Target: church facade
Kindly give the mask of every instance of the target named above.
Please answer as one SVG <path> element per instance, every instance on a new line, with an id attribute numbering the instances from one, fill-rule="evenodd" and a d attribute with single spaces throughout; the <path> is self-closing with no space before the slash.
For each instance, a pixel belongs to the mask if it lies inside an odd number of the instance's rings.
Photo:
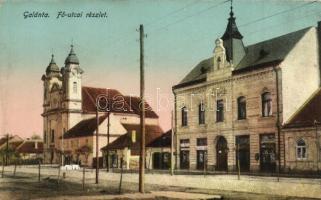
<path id="1" fill-rule="evenodd" d="M 243 171 L 255 171 L 274 172 L 278 170 L 288 171 L 292 170 L 315 171 L 321 167 L 320 156 L 320 132 L 313 124 L 313 120 L 320 120 L 321 113 L 316 109 L 310 109 L 314 114 L 308 126 L 302 126 L 299 121 L 304 121 L 309 114 L 306 114 L 297 121 L 293 120 L 298 113 L 316 91 L 319 92 L 320 82 L 320 55 L 321 23 L 316 27 L 310 27 L 254 44 L 245 46 L 242 40 L 243 38 L 236 25 L 236 20 L 232 8 L 225 33 L 222 37 L 216 39 L 213 53 L 211 57 L 202 61 L 179 83 L 172 88 L 175 98 L 175 122 L 177 162 L 177 168 L 191 170 L 205 170 L 227 171 L 239 169 Z M 321 107 L 320 102 L 313 105 Z"/>
<path id="2" fill-rule="evenodd" d="M 130 124 L 137 125 L 140 121 L 140 98 L 132 96 L 127 96 L 114 89 L 87 87 L 82 85 L 82 77 L 84 73 L 83 69 L 80 67 L 79 60 L 74 51 L 72 46 L 70 52 L 65 61 L 64 67 L 59 68 L 56 63 L 53 56 L 42 78 L 44 91 L 43 102 L 43 114 L 44 163 L 60 163 L 64 164 L 77 163 L 92 166 L 96 163 L 96 149 L 98 149 L 98 154 L 100 161 L 100 165 L 105 164 L 106 160 L 102 153 L 101 148 L 112 142 L 120 136 L 126 134 L 126 130 L 125 125 Z M 159 127 L 158 116 L 146 102 L 146 125 L 151 125 Z M 96 144 L 96 137 L 97 123 L 98 125 L 98 144 Z"/>

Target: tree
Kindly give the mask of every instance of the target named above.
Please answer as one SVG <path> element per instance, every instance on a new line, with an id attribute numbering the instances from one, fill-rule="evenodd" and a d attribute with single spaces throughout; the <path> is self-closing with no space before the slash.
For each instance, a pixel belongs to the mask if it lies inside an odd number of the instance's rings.
<path id="1" fill-rule="evenodd" d="M 41 136 L 35 133 L 33 133 L 33 135 L 31 137 L 32 140 L 41 140 Z"/>

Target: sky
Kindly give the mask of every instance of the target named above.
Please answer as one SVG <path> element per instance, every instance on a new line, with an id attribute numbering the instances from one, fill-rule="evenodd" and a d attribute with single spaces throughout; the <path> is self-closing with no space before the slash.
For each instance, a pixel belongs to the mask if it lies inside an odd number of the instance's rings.
<path id="1" fill-rule="evenodd" d="M 160 123 L 164 131 L 170 128 L 171 111 L 173 106 L 172 86 L 178 83 L 200 61 L 212 56 L 215 39 L 221 37 L 225 30 L 230 10 L 230 2 L 222 0 L 107 0 L 103 1 L 75 0 L 65 1 L 59 0 L 43 1 L 37 0 L 25 1 L 11 0 L 13 1 L 0 0 L 0 135 L 8 133 L 29 137 L 35 133 L 42 135 L 42 109 L 43 85 L 41 78 L 50 61 L 51 54 L 55 54 L 55 60 L 59 67 L 64 66 L 64 61 L 70 50 L 71 42 L 80 61 L 80 66 L 84 71 L 82 85 L 117 89 L 124 94 L 139 95 L 139 35 L 137 31 L 140 24 L 144 25 L 146 35 L 144 49 L 145 49 L 146 91 L 147 100 L 160 117 Z M 242 35 L 244 44 L 248 45 L 310 26 L 316 26 L 321 19 L 321 1 L 267 0 L 233 0 L 233 6 L 237 24 Z M 107 12 L 107 18 L 57 18 L 58 12 L 75 13 L 83 12 L 83 16 L 88 12 Z M 24 12 L 48 12 L 49 18 L 30 17 L 24 18 Z"/>

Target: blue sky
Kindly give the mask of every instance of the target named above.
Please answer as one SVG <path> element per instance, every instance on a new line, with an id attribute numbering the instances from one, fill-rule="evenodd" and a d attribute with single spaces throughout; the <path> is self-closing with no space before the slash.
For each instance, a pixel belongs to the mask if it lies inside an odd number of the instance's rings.
<path id="1" fill-rule="evenodd" d="M 225 30 L 230 7 L 230 3 L 219 0 L 121 0 L 91 1 L 87 0 L 67 1 L 58 0 L 48 1 L 1 1 L 0 14 L 0 98 L 1 102 L 0 131 L 21 133 L 25 129 L 27 134 L 34 132 L 41 132 L 42 128 L 41 119 L 42 83 L 40 78 L 49 62 L 51 53 L 54 53 L 57 64 L 61 67 L 69 51 L 72 40 L 81 65 L 85 72 L 83 85 L 102 87 L 116 88 L 125 94 L 138 94 L 139 84 L 139 34 L 136 30 L 140 24 L 144 24 L 147 36 L 145 44 L 146 80 L 147 87 L 146 92 L 151 96 L 155 96 L 157 87 L 166 95 L 171 96 L 171 87 L 178 82 L 200 61 L 211 56 L 215 39 L 221 36 Z M 243 42 L 247 45 L 310 26 L 316 26 L 317 21 L 321 20 L 321 2 L 307 4 L 312 1 L 242 0 L 234 0 L 234 11 L 239 29 L 244 37 Z M 75 12 L 108 12 L 108 18 L 98 19 L 75 18 L 55 19 L 58 11 Z M 17 115 L 11 118 L 18 118 L 18 114 L 26 117 L 30 115 L 36 116 L 35 122 L 22 128 L 16 128 L 6 115 Z M 49 12 L 50 18 L 32 18 L 24 19 L 22 14 L 26 11 Z M 161 114 L 161 119 L 164 129 L 168 128 L 169 116 L 170 111 L 165 111 Z M 17 105 L 10 104 L 17 99 L 25 99 Z M 275 14 L 287 10 L 292 10 L 281 14 Z M 11 109 L 18 112 L 12 114 Z"/>

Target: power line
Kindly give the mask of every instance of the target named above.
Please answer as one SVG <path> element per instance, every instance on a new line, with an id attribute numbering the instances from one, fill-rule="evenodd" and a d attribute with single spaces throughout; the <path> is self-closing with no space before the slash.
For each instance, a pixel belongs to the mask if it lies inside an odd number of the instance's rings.
<path id="1" fill-rule="evenodd" d="M 161 17 L 157 18 L 157 19 L 150 22 L 145 25 L 145 26 L 149 26 L 158 22 L 164 20 L 164 19 L 169 17 L 184 10 L 189 7 L 197 3 L 199 3 L 199 0 L 196 0 L 186 5 L 171 12 Z"/>
<path id="2" fill-rule="evenodd" d="M 279 15 L 295 10 L 299 9 L 308 5 L 316 3 L 318 1 L 311 1 L 313 2 L 308 2 L 294 8 L 293 8 L 286 10 L 281 11 L 277 13 L 275 13 L 271 15 L 257 19 L 246 23 L 244 24 L 242 24 L 238 27 L 242 27 L 247 26 L 251 24 L 259 22 L 270 18 L 275 16 Z"/>
<path id="3" fill-rule="evenodd" d="M 162 27 L 155 30 L 154 30 L 155 32 L 158 31 L 166 29 L 171 26 L 186 20 L 187 19 L 188 19 L 194 16 L 202 14 L 207 11 L 219 6 L 226 3 L 230 1 L 231 0 L 226 0 L 224 1 L 223 1 L 219 3 L 214 5 L 201 10 L 196 13 L 194 13 L 183 18 L 173 22 L 174 23 L 167 24 L 167 25 Z"/>

